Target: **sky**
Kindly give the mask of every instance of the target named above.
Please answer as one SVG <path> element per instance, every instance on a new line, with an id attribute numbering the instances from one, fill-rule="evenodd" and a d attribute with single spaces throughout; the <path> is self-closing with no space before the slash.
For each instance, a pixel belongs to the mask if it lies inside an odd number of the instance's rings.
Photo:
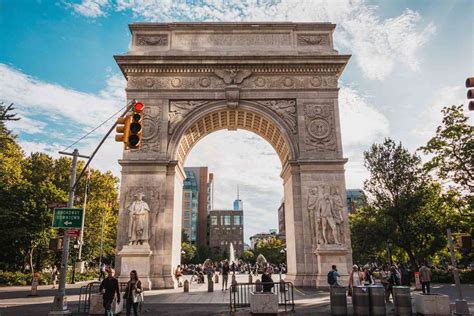
<path id="1" fill-rule="evenodd" d="M 219 0 L 189 0 L 185 1 L 155 0 L 0 0 L 0 102 L 14 103 L 21 120 L 8 125 L 19 135 L 19 141 L 26 153 L 41 151 L 57 157 L 59 150 L 64 150 L 81 136 L 94 128 L 124 106 L 126 82 L 112 56 L 127 53 L 131 37 L 127 25 L 134 22 L 211 21 L 261 21 L 330 22 L 338 24 L 334 35 L 336 50 L 353 56 L 340 79 L 340 109 L 344 155 L 349 161 L 346 165 L 346 188 L 361 188 L 368 174 L 363 165 L 363 153 L 373 143 L 388 137 L 401 142 L 412 151 L 425 144 L 441 121 L 440 109 L 445 105 L 467 104 L 464 80 L 474 74 L 474 1 L 414 0 L 385 1 L 295 0 L 253 0 L 241 1 Z M 277 227 L 277 210 L 283 196 L 280 162 L 273 148 L 259 136 L 246 131 L 219 131 L 207 136 L 194 147 L 186 161 L 185 166 L 208 166 L 215 175 L 215 208 L 231 208 L 238 184 L 244 205 L 244 231 L 246 242 L 251 235 Z M 110 170 L 120 177 L 120 167 L 117 162 L 121 155 L 121 146 L 110 137 L 91 165 L 103 171 Z M 87 138 L 75 145 L 82 154 L 90 154 L 100 138 L 113 122 L 113 118 Z"/>

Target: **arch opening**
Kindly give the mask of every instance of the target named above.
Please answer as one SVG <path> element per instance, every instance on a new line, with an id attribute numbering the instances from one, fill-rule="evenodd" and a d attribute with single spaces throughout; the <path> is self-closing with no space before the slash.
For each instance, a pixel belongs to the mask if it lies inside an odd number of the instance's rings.
<path id="1" fill-rule="evenodd" d="M 286 162 L 292 158 L 292 152 L 287 138 L 281 127 L 278 127 L 272 120 L 261 114 L 247 109 L 231 109 L 227 108 L 210 112 L 193 121 L 191 125 L 182 133 L 173 157 L 176 160 L 183 166 L 187 157 L 191 150 L 197 143 L 200 140 L 211 133 L 220 130 L 227 129 L 231 131 L 240 129 L 250 131 L 260 136 L 268 142 L 275 150 L 283 167 Z"/>

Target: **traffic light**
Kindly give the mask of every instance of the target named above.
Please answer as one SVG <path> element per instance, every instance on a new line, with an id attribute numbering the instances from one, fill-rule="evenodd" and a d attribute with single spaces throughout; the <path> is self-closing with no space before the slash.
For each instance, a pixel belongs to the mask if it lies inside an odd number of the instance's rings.
<path id="1" fill-rule="evenodd" d="M 467 96 L 468 100 L 470 100 L 468 107 L 470 111 L 474 111 L 474 100 L 473 102 L 474 96 L 474 89 L 469 89 L 467 92 Z M 474 88 L 474 77 L 471 77 L 466 79 L 466 88 Z"/>
<path id="2" fill-rule="evenodd" d="M 127 149 L 129 148 L 128 142 L 130 130 L 130 123 L 131 119 L 130 115 L 127 116 L 118 118 L 116 122 L 116 131 L 117 133 L 115 137 L 115 141 L 124 143 L 124 148 Z"/>
<path id="3" fill-rule="evenodd" d="M 132 109 L 133 111 L 129 127 L 128 143 L 129 149 L 139 149 L 141 145 L 141 141 L 143 129 L 143 113 L 144 107 L 143 103 L 139 102 L 135 102 Z"/>

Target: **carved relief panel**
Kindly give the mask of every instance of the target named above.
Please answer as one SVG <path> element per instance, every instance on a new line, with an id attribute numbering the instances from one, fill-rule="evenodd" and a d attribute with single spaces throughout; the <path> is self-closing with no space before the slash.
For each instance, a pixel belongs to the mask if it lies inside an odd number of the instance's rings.
<path id="1" fill-rule="evenodd" d="M 335 122 L 333 105 L 329 102 L 327 103 L 323 103 L 305 104 L 304 110 L 305 132 L 306 133 L 304 139 L 306 147 L 306 150 L 322 152 L 327 151 L 337 151 L 337 142 L 335 128 Z"/>
<path id="2" fill-rule="evenodd" d="M 338 185 L 321 184 L 311 187 L 308 193 L 307 204 L 306 210 L 308 214 L 311 232 L 311 237 L 313 248 L 330 245 L 342 246 L 346 244 L 345 231 L 346 221 L 343 198 L 344 198 Z"/>
<path id="3" fill-rule="evenodd" d="M 160 135 L 161 125 L 161 112 L 160 107 L 156 106 L 146 106 L 144 111 L 144 115 L 143 124 L 144 128 L 142 136 L 142 142 L 141 151 L 145 153 L 150 152 L 160 152 L 161 148 L 161 139 Z"/>

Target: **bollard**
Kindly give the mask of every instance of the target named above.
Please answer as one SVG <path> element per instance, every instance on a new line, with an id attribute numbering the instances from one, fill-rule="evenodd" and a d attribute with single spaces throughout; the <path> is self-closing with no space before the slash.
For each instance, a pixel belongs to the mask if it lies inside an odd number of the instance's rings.
<path id="1" fill-rule="evenodd" d="M 248 283 L 251 283 L 249 284 L 253 283 L 253 279 L 252 274 L 249 274 L 248 277 Z"/>
<path id="2" fill-rule="evenodd" d="M 214 283 L 217 284 L 219 283 L 219 278 L 218 274 L 215 275 L 215 279 Z"/>
<path id="3" fill-rule="evenodd" d="M 210 280 L 209 278 L 208 283 L 208 292 L 213 292 L 214 290 L 214 283 L 211 278 Z"/>
<path id="4" fill-rule="evenodd" d="M 280 280 L 279 283 L 279 289 L 280 293 L 284 293 L 286 291 L 286 287 L 285 282 L 284 280 Z"/>
<path id="5" fill-rule="evenodd" d="M 185 292 L 189 292 L 189 281 L 187 280 L 184 281 L 184 287 L 183 285 L 184 291 Z"/>
<path id="6" fill-rule="evenodd" d="M 369 291 L 370 305 L 370 312 L 372 316 L 385 316 L 386 314 L 385 295 L 385 291 L 383 286 L 379 285 L 368 286 Z"/>
<path id="7" fill-rule="evenodd" d="M 393 290 L 395 313 L 398 316 L 405 316 L 412 315 L 412 308 L 410 292 L 410 288 L 406 286 L 395 286 L 394 285 Z"/>
<path id="8" fill-rule="evenodd" d="M 232 292 L 237 292 L 237 282 L 234 274 L 232 277 L 231 288 L 232 288 Z"/>
<path id="9" fill-rule="evenodd" d="M 347 315 L 347 304 L 346 287 L 338 286 L 331 286 L 330 289 L 330 297 L 331 315 Z"/>
<path id="10" fill-rule="evenodd" d="M 354 286 L 352 292 L 352 299 L 353 305 L 354 315 L 359 316 L 365 316 L 365 315 L 369 316 L 370 314 L 370 302 L 369 293 L 367 287 L 363 286 Z"/>
<path id="11" fill-rule="evenodd" d="M 263 288 L 260 280 L 258 278 L 255 282 L 255 291 L 258 292 L 262 292 Z"/>

